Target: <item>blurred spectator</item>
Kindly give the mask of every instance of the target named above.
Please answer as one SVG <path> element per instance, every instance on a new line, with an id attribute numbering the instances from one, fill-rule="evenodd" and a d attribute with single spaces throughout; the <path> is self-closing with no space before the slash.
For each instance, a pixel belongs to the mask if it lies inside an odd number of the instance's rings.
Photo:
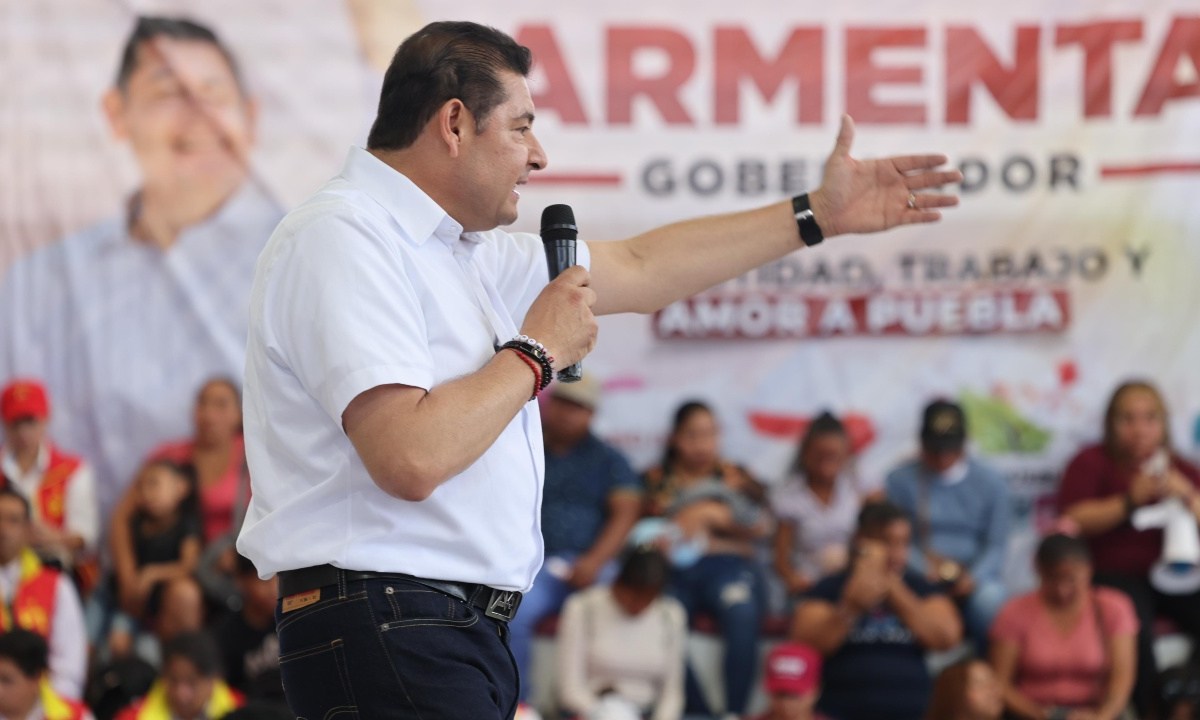
<path id="1" fill-rule="evenodd" d="M 531 653 L 534 628 L 540 620 L 559 611 L 570 592 L 612 579 L 617 567 L 611 562 L 621 548 L 641 509 L 641 481 L 621 454 L 591 433 L 590 425 L 600 398 L 600 385 L 590 373 L 575 383 L 556 383 L 541 408 L 545 454 L 545 474 L 541 515 L 546 559 L 529 592 L 524 596 L 519 614 L 510 622 L 510 647 L 520 670 L 522 699 L 531 698 Z"/>
<path id="2" fill-rule="evenodd" d="M 1163 552 L 1163 531 L 1156 529 L 1136 530 L 1129 521 L 1136 509 L 1176 496 L 1195 512 L 1200 511 L 1200 472 L 1170 450 L 1166 405 L 1157 389 L 1147 382 L 1128 382 L 1115 389 L 1105 413 L 1103 442 L 1081 450 L 1068 464 L 1057 495 L 1058 510 L 1077 524 L 1091 551 L 1097 583 L 1124 591 L 1133 602 L 1139 624 L 1137 675 L 1134 697 L 1139 713 L 1148 713 L 1156 702 L 1154 683 L 1157 670 L 1153 648 L 1153 627 L 1156 616 L 1165 615 L 1173 619 L 1195 642 L 1200 639 L 1200 593 L 1167 594 L 1150 583 L 1150 574 Z"/>
<path id="3" fill-rule="evenodd" d="M 832 414 L 826 412 L 817 416 L 809 425 L 801 441 L 788 478 L 772 493 L 772 507 L 778 520 L 774 549 L 774 566 L 790 595 L 802 593 L 822 577 L 844 569 L 848 560 L 847 549 L 863 500 L 868 494 L 850 470 L 852 451 L 849 437 L 843 424 Z"/>
<path id="4" fill-rule="evenodd" d="M 212 638 L 204 633 L 183 633 L 164 644 L 162 651 L 163 658 L 161 674 L 145 697 L 117 715 L 117 720 L 218 720 L 243 704 L 242 696 L 222 681 L 218 649 Z"/>
<path id="5" fill-rule="evenodd" d="M 255 261 L 283 212 L 264 187 L 250 176 L 257 110 L 231 52 L 208 27 L 180 18 L 139 16 L 125 42 L 112 87 L 103 96 L 103 112 L 115 138 L 128 144 L 141 175 L 140 185 L 114 217 L 15 261 L 0 287 L 0 379 L 26 374 L 42 377 L 61 410 L 56 415 L 54 437 L 93 462 L 103 505 L 125 487 L 153 446 L 185 433 L 186 408 L 196 387 L 215 372 L 240 375 L 243 369 L 249 304 Z"/>
<path id="6" fill-rule="evenodd" d="M 1195 720 L 1200 717 L 1200 668 L 1193 664 L 1186 664 L 1167 669 L 1160 675 L 1159 682 L 1161 717 L 1165 720 Z"/>
<path id="7" fill-rule="evenodd" d="M 682 539 L 669 554 L 675 566 L 674 591 L 691 616 L 702 612 L 714 616 L 725 647 L 723 662 L 725 713 L 744 714 L 757 669 L 759 632 L 765 608 L 765 585 L 757 562 L 755 541 L 765 538 L 772 530 L 772 516 L 762 505 L 766 493 L 742 468 L 719 458 L 719 428 L 712 410 L 701 402 L 686 402 L 676 411 L 663 462 L 645 474 L 647 514 L 667 518 Z M 706 703 L 692 672 L 688 674 L 688 708 L 707 712 Z"/>
<path id="8" fill-rule="evenodd" d="M 48 678 L 48 647 L 43 637 L 27 630 L 17 629 L 0 634 L 0 717 L 13 720 L 94 720 L 91 712 L 80 702 L 62 697 L 52 686 Z"/>
<path id="9" fill-rule="evenodd" d="M 558 682 L 563 710 L 589 720 L 616 720 L 622 707 L 634 717 L 652 720 L 679 720 L 684 709 L 684 672 L 687 634 L 686 611 L 676 600 L 662 595 L 669 579 L 669 564 L 658 550 L 639 548 L 628 553 L 611 587 L 592 587 L 568 598 L 561 617 L 558 640 Z"/>
<path id="10" fill-rule="evenodd" d="M 907 568 L 912 529 L 904 510 L 886 501 L 865 504 L 859 516 L 849 569 L 819 581 L 796 609 L 793 638 L 820 651 L 824 657 L 824 683 L 817 709 L 838 720 L 911 720 L 923 716 L 932 686 L 925 660 L 925 650 L 947 650 L 961 642 L 961 624 L 952 602 L 921 575 Z"/>
<path id="11" fill-rule="evenodd" d="M 1056 533 L 1041 540 L 1035 558 L 1040 587 L 1007 603 L 997 618 L 992 633 L 991 659 L 1004 691 L 1005 705 L 1012 716 L 1034 720 L 1057 716 L 1072 720 L 1115 720 L 1129 705 L 1135 673 L 1135 640 L 1137 620 L 1130 600 L 1117 590 L 1091 587 L 1092 565 L 1086 544 L 1080 539 Z"/>
<path id="12" fill-rule="evenodd" d="M 0 464 L 6 483 L 29 499 L 33 513 L 32 547 L 44 558 L 57 560 L 68 571 L 94 553 L 99 534 L 99 516 L 94 478 L 90 465 L 81 458 L 61 451 L 46 437 L 51 408 L 47 392 L 40 382 L 33 380 L 16 380 L 6 386 L 0 396 L 0 415 L 3 419 L 5 443 Z"/>
<path id="13" fill-rule="evenodd" d="M 156 460 L 144 467 L 132 489 L 136 494 L 134 507 L 124 532 L 117 532 L 115 516 L 111 539 L 117 600 L 121 611 L 114 619 L 109 637 L 110 648 L 115 656 L 121 656 L 129 651 L 139 627 L 157 629 L 160 635 L 170 636 L 179 631 L 199 629 L 203 621 L 203 608 L 199 589 L 192 575 L 201 551 L 199 523 L 196 510 L 195 479 L 190 468 L 165 460 Z"/>
<path id="14" fill-rule="evenodd" d="M 222 607 L 236 610 L 238 599 L 234 576 L 236 552 L 234 545 L 249 499 L 249 482 L 246 467 L 242 425 L 240 392 L 235 384 L 227 378 L 211 378 L 197 392 L 193 414 L 193 434 L 192 438 L 165 443 L 150 454 L 150 460 L 166 460 L 192 469 L 196 479 L 198 512 L 202 530 L 203 551 L 192 570 L 209 598 Z M 136 489 L 130 487 L 115 510 L 112 534 L 113 542 L 123 544 L 130 524 L 122 519 L 129 516 L 136 501 Z"/>
<path id="15" fill-rule="evenodd" d="M 250 560 L 239 554 L 237 558 L 236 580 L 242 604 L 240 611 L 225 615 L 211 628 L 221 650 L 222 664 L 226 673 L 225 678 L 232 687 L 251 699 L 280 702 L 284 701 L 279 668 L 279 646 L 275 625 L 275 609 L 277 601 L 277 581 L 274 576 L 269 580 L 261 580 L 254 565 Z"/>
<path id="16" fill-rule="evenodd" d="M 821 660 L 819 653 L 809 647 L 792 643 L 782 643 L 771 650 L 767 657 L 765 666 L 764 688 L 768 696 L 768 708 L 764 714 L 757 716 L 754 720 L 823 720 L 823 716 L 816 713 L 815 709 L 820 692 Z"/>
<path id="17" fill-rule="evenodd" d="M 959 405 L 938 399 L 924 409 L 920 436 L 921 450 L 919 458 L 901 465 L 890 473 L 886 482 L 887 498 L 908 512 L 914 523 L 914 551 L 909 558 L 913 568 L 952 597 L 962 610 L 966 632 L 980 651 L 985 649 L 989 627 L 1006 597 L 1002 576 L 1008 536 L 1010 501 L 1005 479 L 983 463 L 966 455 L 967 428 L 965 415 Z"/>
<path id="18" fill-rule="evenodd" d="M 4 605 L 0 609 L 0 631 L 6 632 L 18 628 L 34 632 L 46 639 L 49 649 L 50 681 L 55 691 L 67 698 L 81 698 L 87 662 L 87 644 L 82 607 L 75 586 L 67 577 L 55 569 L 43 566 L 31 547 L 32 524 L 30 504 L 23 495 L 10 488 L 0 488 L 0 591 Z"/>
<path id="19" fill-rule="evenodd" d="M 924 720 L 999 720 L 1003 717 L 1004 701 L 1001 687 L 991 667 L 984 660 L 969 658 L 957 662 L 945 668 L 935 681 L 929 709 Z"/>

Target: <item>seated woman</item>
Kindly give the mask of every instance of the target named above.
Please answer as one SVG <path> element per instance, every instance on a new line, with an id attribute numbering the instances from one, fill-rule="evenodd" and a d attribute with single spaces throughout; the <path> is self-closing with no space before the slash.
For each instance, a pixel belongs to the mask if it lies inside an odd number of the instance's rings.
<path id="1" fill-rule="evenodd" d="M 995 620 L 991 636 L 991 660 L 1003 689 L 1006 708 L 1012 716 L 1034 720 L 1057 717 L 1115 720 L 1129 704 L 1134 678 L 1137 620 L 1130 600 L 1117 590 L 1091 587 L 1092 564 L 1087 546 L 1081 539 L 1062 534 L 1052 534 L 1040 542 L 1035 558 L 1040 587 L 1029 593 L 1009 600 Z"/>
<path id="2" fill-rule="evenodd" d="M 999 720 L 1003 717 L 1004 705 L 1002 690 L 992 669 L 985 660 L 969 658 L 957 662 L 945 668 L 935 681 L 929 709 L 924 720 Z"/>
<path id="3" fill-rule="evenodd" d="M 194 412 L 194 437 L 165 444 L 155 449 L 148 460 L 164 460 L 192 468 L 195 473 L 204 552 L 196 566 L 196 575 L 207 596 L 219 606 L 235 601 L 237 591 L 234 580 L 236 557 L 234 541 L 249 498 L 249 480 L 245 470 L 245 455 L 243 439 L 240 392 L 232 380 L 216 377 L 206 382 L 198 392 Z M 112 537 L 115 542 L 127 544 L 126 531 L 136 498 L 132 486 L 124 495 L 113 512 Z"/>
<path id="4" fill-rule="evenodd" d="M 844 569 L 848 559 L 846 548 L 853 533 L 856 518 L 864 500 L 870 494 L 851 471 L 852 453 L 850 439 L 845 427 L 835 415 L 825 412 L 816 417 L 809 425 L 802 438 L 788 478 L 777 486 L 771 497 L 771 505 L 778 520 L 774 546 L 773 564 L 789 595 L 801 594 L 824 576 Z"/>
<path id="5" fill-rule="evenodd" d="M 624 705 L 636 715 L 654 720 L 679 720 L 684 706 L 684 670 L 687 633 L 686 612 L 676 600 L 662 595 L 669 579 L 669 565 L 661 553 L 652 549 L 635 549 L 627 555 L 612 586 L 595 586 L 568 597 L 560 621 L 558 637 L 558 682 L 561 705 L 565 711 L 583 717 L 595 717 L 602 706 Z"/>
<path id="6" fill-rule="evenodd" d="M 902 509 L 888 501 L 865 504 L 858 517 L 850 568 L 821 580 L 809 590 L 795 611 L 792 639 L 812 647 L 824 656 L 824 684 L 816 709 L 834 720 L 912 720 L 924 714 L 932 685 L 926 661 L 926 651 L 951 649 L 962 640 L 962 625 L 953 602 L 922 576 L 907 568 L 912 529 L 910 520 Z"/>
<path id="7" fill-rule="evenodd" d="M 1175 621 L 1195 641 L 1200 639 L 1200 592 L 1169 594 L 1155 587 L 1150 580 L 1151 572 L 1163 553 L 1163 531 L 1156 529 L 1137 530 L 1130 521 L 1137 510 L 1170 497 L 1178 498 L 1200 517 L 1200 471 L 1170 450 L 1167 429 L 1169 425 L 1165 403 L 1157 389 L 1149 383 L 1137 381 L 1120 385 L 1112 395 L 1105 414 L 1103 442 L 1082 449 L 1068 464 L 1057 495 L 1058 512 L 1075 522 L 1088 545 L 1094 563 L 1096 583 L 1121 590 L 1132 599 L 1138 620 L 1137 653 L 1138 657 L 1134 699 L 1140 714 L 1148 714 L 1156 702 L 1155 679 L 1158 670 L 1153 651 L 1152 626 L 1157 615 L 1166 615 Z"/>
<path id="8" fill-rule="evenodd" d="M 714 617 L 725 644 L 723 667 L 725 687 L 725 713 L 744 714 L 757 670 L 759 633 L 765 606 L 765 593 L 762 575 L 754 558 L 757 542 L 771 533 L 773 520 L 763 505 L 765 491 L 740 467 L 719 458 L 719 429 L 713 412 L 705 403 L 688 402 L 677 409 L 662 464 L 645 473 L 647 515 L 666 518 L 684 539 L 672 556 L 675 567 L 673 590 L 690 614 L 706 613 Z M 688 705 L 704 713 L 707 709 L 691 672 L 688 677 Z M 689 549 L 700 557 L 684 557 L 677 549 Z"/>

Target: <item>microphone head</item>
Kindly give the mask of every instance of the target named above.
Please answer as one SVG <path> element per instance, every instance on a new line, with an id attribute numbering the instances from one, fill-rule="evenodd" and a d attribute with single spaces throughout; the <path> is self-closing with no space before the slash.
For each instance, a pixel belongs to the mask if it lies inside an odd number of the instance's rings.
<path id="1" fill-rule="evenodd" d="M 545 207 L 541 219 L 541 235 L 543 240 L 573 239 L 577 237 L 578 232 L 573 211 L 569 205 L 561 204 L 557 204 Z"/>

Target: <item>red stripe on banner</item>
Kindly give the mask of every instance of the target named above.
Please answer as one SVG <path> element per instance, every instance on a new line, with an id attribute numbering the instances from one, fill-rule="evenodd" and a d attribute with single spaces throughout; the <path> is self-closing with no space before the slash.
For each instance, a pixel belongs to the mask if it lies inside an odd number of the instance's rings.
<path id="1" fill-rule="evenodd" d="M 1174 162 L 1172 163 L 1157 163 L 1134 165 L 1116 165 L 1102 166 L 1100 170 L 1100 177 L 1105 178 L 1137 177 L 1161 174 L 1188 173 L 1200 173 L 1200 162 Z"/>
<path id="2" fill-rule="evenodd" d="M 621 174 L 614 173 L 559 173 L 557 174 L 535 174 L 530 176 L 530 183 L 537 184 L 574 185 L 609 186 L 619 186 L 622 182 Z"/>

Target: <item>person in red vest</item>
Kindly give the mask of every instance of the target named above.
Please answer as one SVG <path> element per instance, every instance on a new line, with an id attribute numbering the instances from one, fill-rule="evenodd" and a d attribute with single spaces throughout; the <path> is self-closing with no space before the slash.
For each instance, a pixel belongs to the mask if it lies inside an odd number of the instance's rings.
<path id="1" fill-rule="evenodd" d="M 61 696 L 52 686 L 48 678 L 49 648 L 44 638 L 34 632 L 18 629 L 0 635 L 0 717 L 15 720 L 94 720 L 94 716 L 83 703 Z"/>
<path id="2" fill-rule="evenodd" d="M 164 644 L 161 675 L 144 697 L 118 713 L 115 720 L 218 720 L 245 703 L 243 696 L 228 686 L 222 678 L 219 650 L 211 636 L 203 632 L 180 634 Z"/>
<path id="3" fill-rule="evenodd" d="M 50 414 L 50 404 L 44 386 L 36 380 L 18 379 L 8 384 L 0 394 L 0 414 L 4 427 L 4 443 L 0 457 L 0 469 L 5 477 L 5 484 L 14 488 L 29 500 L 33 508 L 34 530 L 32 543 L 40 555 L 60 560 L 69 569 L 96 549 L 99 530 L 98 508 L 93 470 L 83 459 L 62 451 L 47 439 L 47 430 Z"/>
<path id="4" fill-rule="evenodd" d="M 87 644 L 82 606 L 77 592 L 71 580 L 55 569 L 44 566 L 32 550 L 29 539 L 33 532 L 30 505 L 25 497 L 12 488 L 0 488 L 0 626 L 0 633 L 8 632 L 18 628 L 34 632 L 46 639 L 49 647 L 50 681 L 56 691 L 67 697 L 81 697 L 87 659 Z"/>

